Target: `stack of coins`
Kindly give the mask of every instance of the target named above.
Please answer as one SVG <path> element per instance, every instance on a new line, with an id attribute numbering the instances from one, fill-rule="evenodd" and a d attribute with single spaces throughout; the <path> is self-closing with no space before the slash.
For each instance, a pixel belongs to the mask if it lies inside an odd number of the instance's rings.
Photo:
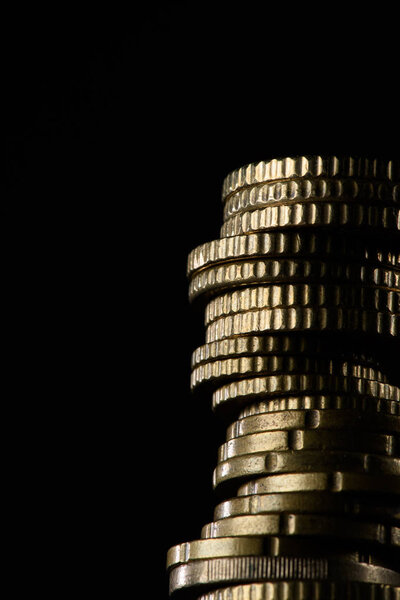
<path id="1" fill-rule="evenodd" d="M 190 301 L 204 305 L 206 342 L 192 353 L 191 389 L 209 391 L 214 412 L 226 422 L 226 440 L 219 449 L 213 480 L 217 501 L 213 522 L 204 525 L 199 539 L 170 548 L 167 560 L 172 596 L 209 600 L 255 600 L 400 599 L 400 385 L 400 163 L 384 160 L 308 156 L 273 160 L 245 166 L 229 174 L 223 185 L 224 220 L 220 239 L 203 244 L 189 253 L 188 268 Z"/>

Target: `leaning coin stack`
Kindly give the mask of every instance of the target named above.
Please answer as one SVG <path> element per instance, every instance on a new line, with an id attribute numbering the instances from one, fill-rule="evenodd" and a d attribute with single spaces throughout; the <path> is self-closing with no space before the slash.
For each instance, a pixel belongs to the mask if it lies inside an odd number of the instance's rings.
<path id="1" fill-rule="evenodd" d="M 400 599 L 400 180 L 400 163 L 388 160 L 308 156 L 272 160 L 239 168 L 226 177 L 223 186 L 224 221 L 220 239 L 203 244 L 191 252 L 188 259 L 189 299 L 205 307 L 206 342 L 192 353 L 192 390 L 209 392 L 216 415 L 226 423 L 226 439 L 219 449 L 213 480 L 217 500 L 213 522 L 204 525 L 199 539 L 170 548 L 167 559 L 171 596 L 209 600 L 273 600 Z"/>

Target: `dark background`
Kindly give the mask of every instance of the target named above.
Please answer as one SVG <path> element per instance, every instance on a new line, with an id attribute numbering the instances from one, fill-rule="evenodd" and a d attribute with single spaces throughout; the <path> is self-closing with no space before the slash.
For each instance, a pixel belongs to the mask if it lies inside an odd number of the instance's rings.
<path id="1" fill-rule="evenodd" d="M 83 14 L 76 10 L 27 14 L 12 21 L 10 40 L 5 49 L 6 67 L 7 192 L 2 203 L 8 257 L 16 260 L 22 292 L 15 295 L 19 322 L 25 324 L 17 345 L 29 364 L 25 378 L 36 401 L 25 407 L 26 420 L 40 420 L 41 477 L 35 479 L 35 493 L 41 497 L 44 480 L 53 488 L 52 502 L 44 505 L 57 516 L 51 536 L 55 545 L 73 542 L 67 570 L 59 581 L 65 591 L 77 574 L 87 574 L 96 551 L 103 557 L 94 567 L 96 584 L 108 581 L 113 589 L 145 579 L 151 597 L 166 597 L 165 554 L 171 545 L 199 537 L 201 526 L 212 518 L 211 476 L 223 430 L 211 415 L 210 401 L 196 402 L 189 393 L 190 353 L 205 340 L 201 314 L 191 309 L 187 300 L 186 257 L 196 245 L 218 237 L 222 220 L 221 189 L 223 178 L 232 170 L 249 162 L 299 154 L 345 154 L 399 157 L 398 60 L 394 15 L 380 13 L 375 5 L 363 6 L 362 13 L 349 13 L 346 5 L 247 3 L 151 2 L 127 12 Z M 115 561 L 119 577 L 109 579 Z M 138 567 L 137 547 L 144 565 Z"/>

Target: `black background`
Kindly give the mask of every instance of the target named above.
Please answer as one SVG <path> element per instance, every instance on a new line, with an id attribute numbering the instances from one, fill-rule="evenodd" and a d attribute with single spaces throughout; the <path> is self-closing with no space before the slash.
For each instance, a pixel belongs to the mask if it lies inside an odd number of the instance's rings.
<path id="1" fill-rule="evenodd" d="M 22 292 L 17 299 L 20 320 L 27 320 L 19 348 L 28 359 L 28 386 L 37 400 L 26 408 L 27 422 L 32 416 L 42 421 L 41 478 L 34 480 L 39 498 L 46 480 L 53 488 L 53 502 L 44 505 L 56 515 L 52 536 L 55 545 L 71 545 L 67 573 L 60 577 L 59 588 L 66 591 L 77 574 L 87 574 L 94 555 L 101 554 L 93 581 L 116 588 L 147 581 L 149 597 L 166 597 L 165 554 L 169 546 L 198 537 L 203 524 L 212 518 L 211 476 L 223 430 L 211 415 L 209 398 L 196 402 L 189 392 L 190 354 L 204 339 L 202 315 L 190 308 L 187 298 L 186 259 L 191 248 L 217 237 L 222 223 L 221 185 L 228 172 L 249 162 L 299 154 L 344 154 L 399 157 L 398 57 L 394 16 L 364 5 L 361 13 L 349 13 L 346 5 L 246 3 L 152 2 L 131 11 L 84 15 L 78 10 L 24 14 L 24 25 L 16 18 L 5 53 L 7 76 L 7 192 L 1 207 L 10 238 L 7 255 L 18 262 Z"/>

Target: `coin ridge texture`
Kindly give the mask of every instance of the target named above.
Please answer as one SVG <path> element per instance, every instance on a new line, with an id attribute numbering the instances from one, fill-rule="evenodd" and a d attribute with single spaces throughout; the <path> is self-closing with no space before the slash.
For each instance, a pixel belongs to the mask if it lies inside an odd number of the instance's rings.
<path id="1" fill-rule="evenodd" d="M 224 203 L 224 221 L 236 214 L 259 207 L 276 203 L 295 202 L 324 201 L 324 200 L 344 202 L 359 201 L 390 205 L 395 205 L 400 202 L 400 185 L 387 182 L 381 182 L 351 178 L 340 179 L 328 178 L 302 178 L 273 182 L 267 182 L 241 189 L 231 195 Z"/>
<path id="2" fill-rule="evenodd" d="M 373 523 L 366 521 L 355 521 L 347 517 L 334 517 L 323 515 L 278 513 L 265 515 L 249 515 L 233 517 L 206 524 L 202 529 L 202 539 L 225 537 L 229 535 L 241 536 L 243 530 L 249 531 L 245 535 L 285 535 L 289 536 L 304 535 L 313 535 L 332 536 L 338 539 L 354 538 L 367 540 L 379 544 L 391 545 L 399 547 L 400 543 L 399 528 L 389 525 L 383 525 L 379 523 Z"/>
<path id="3" fill-rule="evenodd" d="M 214 510 L 214 521 L 241 515 L 266 514 L 273 512 L 308 513 L 320 514 L 330 513 L 338 515 L 344 514 L 357 516 L 372 515 L 379 516 L 384 520 L 389 520 L 393 523 L 400 524 L 400 507 L 394 499 L 390 503 L 383 501 L 379 504 L 377 499 L 373 495 L 359 494 L 349 496 L 345 494 L 335 494 L 328 490 L 323 491 L 304 491 L 274 492 L 262 494 L 252 494 L 248 496 L 237 496 L 219 503 Z"/>
<path id="4" fill-rule="evenodd" d="M 273 205 L 240 213 L 228 219 L 221 228 L 220 233 L 222 238 L 280 228 L 316 227 L 320 228 L 335 227 L 354 229 L 361 228 L 398 232 L 400 228 L 400 210 L 392 207 L 350 203 L 328 202 L 318 202 L 312 201 L 303 204 L 299 203 Z"/>
<path id="5" fill-rule="evenodd" d="M 222 224 L 219 238 L 197 245 L 187 257 L 188 300 L 204 323 L 204 334 L 191 354 L 190 400 L 200 408 L 208 404 L 218 422 L 214 430 L 204 423 L 202 440 L 219 440 L 209 472 L 209 492 L 215 492 L 214 520 L 203 525 L 194 540 L 172 546 L 166 558 L 172 597 L 211 600 L 289 600 L 400 599 L 400 159 L 316 155 L 278 158 L 245 165 L 228 174 L 222 185 Z M 194 457 L 191 445 L 183 447 L 179 464 L 183 479 L 197 477 L 203 448 L 197 444 Z"/>
<path id="6" fill-rule="evenodd" d="M 212 591 L 202 595 L 196 600 L 400 600 L 400 588 L 392 586 L 369 583 L 351 582 L 339 582 L 305 581 L 299 580 L 297 581 L 279 581 L 239 585 Z"/>
<path id="7" fill-rule="evenodd" d="M 189 254 L 187 264 L 187 273 L 189 277 L 208 267 L 220 264 L 249 259 L 256 257 L 267 257 L 272 258 L 301 256 L 310 258 L 314 256 L 319 257 L 341 258 L 346 257 L 356 260 L 371 262 L 389 267 L 400 268 L 400 252 L 381 248 L 366 247 L 363 239 L 326 232 L 323 238 L 315 232 L 301 230 L 297 231 L 274 231 L 244 234 L 210 241 L 198 246 Z"/>
<path id="8" fill-rule="evenodd" d="M 283 283 L 235 289 L 213 298 L 205 307 L 205 322 L 206 326 L 220 317 L 265 308 L 283 307 L 322 306 L 373 309 L 379 312 L 388 311 L 400 315 L 400 291 L 390 291 L 385 289 L 350 285 L 320 284 L 287 284 Z"/>
<path id="9" fill-rule="evenodd" d="M 180 589 L 209 585 L 222 584 L 226 582 L 264 581 L 291 580 L 335 580 L 340 572 L 348 581 L 373 582 L 375 578 L 386 579 L 381 583 L 391 585 L 400 585 L 400 576 L 391 570 L 350 561 L 332 561 L 323 558 L 297 557 L 269 557 L 249 556 L 246 557 L 221 558 L 190 562 L 176 567 L 170 572 L 170 595 Z"/>
<path id="10" fill-rule="evenodd" d="M 386 268 L 367 263 L 350 262 L 346 263 L 328 260 L 313 260 L 284 258 L 278 259 L 257 259 L 224 263 L 202 270 L 191 279 L 189 286 L 189 299 L 193 300 L 202 295 L 211 296 L 221 292 L 244 286 L 282 284 L 299 284 L 304 283 L 322 284 L 327 281 L 338 284 L 345 284 L 350 282 L 358 286 L 371 286 L 396 291 L 400 291 L 400 270 L 393 268 Z"/>
<path id="11" fill-rule="evenodd" d="M 235 378 L 256 376 L 262 374 L 268 375 L 281 374 L 304 373 L 334 374 L 382 382 L 387 382 L 386 375 L 379 370 L 362 364 L 337 361 L 314 357 L 278 356 L 256 356 L 230 358 L 206 362 L 192 369 L 191 384 L 192 389 L 201 384 L 210 383 L 218 386 L 220 381 Z"/>
<path id="12" fill-rule="evenodd" d="M 232 403 L 236 405 L 253 403 L 254 399 L 263 399 L 269 396 L 278 396 L 308 393 L 312 390 L 320 393 L 329 391 L 333 393 L 356 394 L 396 401 L 400 401 L 400 387 L 369 380 L 361 380 L 356 378 L 325 375 L 299 374 L 291 375 L 256 377 L 245 379 L 236 380 L 220 387 L 212 394 L 213 410 L 227 409 L 227 405 Z"/>
<path id="13" fill-rule="evenodd" d="M 297 491 L 329 491 L 333 493 L 341 493 L 344 491 L 371 491 L 384 489 L 386 493 L 400 495 L 400 480 L 398 476 L 388 475 L 373 475 L 366 473 L 353 473 L 337 471 L 327 472 L 321 472 L 315 471 L 306 473 L 274 474 L 267 476 L 261 476 L 246 483 L 241 484 L 237 492 L 238 497 L 256 494 L 273 493 Z"/>
<path id="14" fill-rule="evenodd" d="M 354 157 L 316 156 L 305 155 L 303 156 L 277 158 L 256 163 L 250 163 L 231 172 L 224 179 L 222 187 L 222 199 L 226 200 L 231 193 L 241 188 L 271 181 L 311 177 L 356 177 L 360 179 L 371 179 L 381 181 L 392 181 L 396 182 L 400 180 L 400 161 L 394 160 L 359 158 Z"/>

